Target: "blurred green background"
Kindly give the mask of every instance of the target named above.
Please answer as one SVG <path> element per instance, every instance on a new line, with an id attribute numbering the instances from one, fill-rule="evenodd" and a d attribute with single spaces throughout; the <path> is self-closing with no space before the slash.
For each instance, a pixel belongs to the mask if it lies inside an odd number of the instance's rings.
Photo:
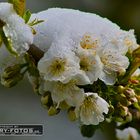
<path id="1" fill-rule="evenodd" d="M 112 21 L 118 24 L 121 28 L 125 30 L 134 29 L 139 44 L 140 40 L 140 0 L 27 0 L 27 8 L 31 9 L 33 13 L 34 12 L 37 12 L 52 7 L 61 7 L 77 9 L 88 12 L 92 12 L 98 14 L 103 17 L 106 17 Z"/>

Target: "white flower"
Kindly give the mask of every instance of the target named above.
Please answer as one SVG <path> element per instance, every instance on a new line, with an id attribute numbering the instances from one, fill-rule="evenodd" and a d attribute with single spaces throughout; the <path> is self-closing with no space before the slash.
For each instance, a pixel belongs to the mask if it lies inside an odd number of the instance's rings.
<path id="1" fill-rule="evenodd" d="M 43 58 L 39 61 L 38 66 L 39 71 L 41 75 L 42 76 L 43 76 L 46 81 L 59 81 L 63 83 L 67 83 L 68 82 L 75 76 L 77 76 L 79 80 L 81 76 L 81 79 L 83 80 L 82 76 L 83 77 L 85 77 L 87 82 L 88 83 L 89 83 L 89 79 L 87 78 L 86 77 L 84 73 L 80 70 L 79 61 L 78 57 L 76 57 L 74 53 L 70 50 L 68 48 L 62 47 L 58 47 L 54 45 L 46 52 Z M 83 84 L 85 84 L 84 82 Z"/>
<path id="2" fill-rule="evenodd" d="M 107 85 L 111 85 L 115 84 L 116 80 L 117 74 L 120 74 L 125 72 L 129 65 L 129 59 L 125 56 L 120 53 L 119 50 L 115 49 L 114 48 L 113 44 L 112 46 L 108 46 L 102 47 L 103 48 L 98 51 L 98 54 L 100 57 L 103 67 L 102 71 L 99 78 L 100 79 L 106 83 Z"/>
<path id="3" fill-rule="evenodd" d="M 109 106 L 107 102 L 103 99 L 96 94 L 98 93 L 85 93 L 85 98 L 81 105 L 76 107 L 75 111 L 78 118 L 79 116 L 81 121 L 81 122 L 86 125 L 91 125 L 89 124 L 97 125 L 101 122 L 104 121 L 104 117 L 103 113 L 107 114 L 108 112 L 108 108 Z"/>
<path id="4" fill-rule="evenodd" d="M 44 83 L 44 89 L 45 91 L 49 91 L 51 92 L 52 100 L 59 105 L 60 102 L 65 101 L 66 101 L 67 104 L 71 106 L 76 106 L 82 102 L 84 98 L 84 90 L 79 88 L 79 87 L 76 86 L 76 80 L 71 80 L 71 81 L 65 84 L 64 84 L 60 82 L 53 82 L 55 81 L 51 82 L 47 81 Z"/>
<path id="5" fill-rule="evenodd" d="M 138 48 L 138 44 L 137 44 L 135 35 L 134 34 L 134 30 L 130 30 L 127 32 L 125 32 L 124 40 L 124 44 L 128 49 L 128 51 L 132 52 L 136 49 Z"/>
<path id="6" fill-rule="evenodd" d="M 109 40 L 107 37 L 106 39 L 106 44 L 104 40 L 104 44 L 103 41 L 101 43 L 101 39 L 93 38 L 93 35 L 89 34 L 85 34 L 87 35 L 84 35 L 80 44 L 80 46 L 78 49 L 78 53 L 80 60 L 81 63 L 82 61 L 81 67 L 84 67 L 85 71 L 88 70 L 87 72 L 86 72 L 92 82 L 97 80 L 98 78 L 105 82 L 106 84 L 111 85 L 115 83 L 116 81 L 117 73 L 120 74 L 125 73 L 125 71 L 129 64 L 129 60 L 128 59 L 125 55 L 128 49 L 128 47 L 124 49 L 124 45 L 122 45 L 122 41 L 121 39 L 117 40 Z M 104 37 L 103 37 L 104 39 L 106 38 Z"/>
<path id="7" fill-rule="evenodd" d="M 137 130 L 131 127 L 129 127 L 123 130 L 121 130 L 117 129 L 116 131 L 116 135 L 118 139 L 119 140 L 138 140 L 138 138 L 139 134 L 138 134 Z"/>
<path id="8" fill-rule="evenodd" d="M 98 55 L 96 55 L 96 51 L 92 50 L 85 50 L 81 48 L 80 50 L 80 47 L 77 51 L 77 56 L 79 57 L 80 61 L 80 69 L 85 72 L 89 79 L 91 84 L 95 81 L 97 81 L 101 72 L 102 68 L 102 65 L 100 59 Z"/>
<path id="9" fill-rule="evenodd" d="M 13 47 L 13 50 L 20 54 L 25 52 L 29 49 L 29 45 L 33 43 L 33 35 L 31 29 L 28 25 L 26 25 L 24 20 L 18 15 L 16 13 L 13 8 L 13 5 L 8 3 L 0 3 L 0 18 L 4 23 L 5 21 L 5 24 L 3 28 L 3 30 L 7 38 L 8 37 L 10 39 Z"/>

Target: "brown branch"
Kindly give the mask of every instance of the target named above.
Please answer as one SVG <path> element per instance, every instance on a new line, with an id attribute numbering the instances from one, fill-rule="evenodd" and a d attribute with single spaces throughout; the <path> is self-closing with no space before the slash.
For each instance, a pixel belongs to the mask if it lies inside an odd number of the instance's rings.
<path id="1" fill-rule="evenodd" d="M 31 45 L 30 46 L 30 47 L 28 51 L 27 52 L 33 57 L 36 62 L 37 62 L 43 57 L 44 53 L 43 51 L 33 44 Z"/>

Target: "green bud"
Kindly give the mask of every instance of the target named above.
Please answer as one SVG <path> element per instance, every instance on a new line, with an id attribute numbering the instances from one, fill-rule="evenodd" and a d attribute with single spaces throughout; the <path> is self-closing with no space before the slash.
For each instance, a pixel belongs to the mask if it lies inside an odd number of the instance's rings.
<path id="1" fill-rule="evenodd" d="M 137 98 L 135 97 L 131 98 L 129 100 L 132 104 L 138 102 Z"/>
<path id="2" fill-rule="evenodd" d="M 123 68 L 118 71 L 118 76 L 124 76 L 126 72 L 127 71 Z"/>
<path id="3" fill-rule="evenodd" d="M 9 78 L 2 78 L 1 81 L 2 85 L 3 85 L 8 88 L 10 88 L 16 85 L 19 81 L 23 79 L 23 75 L 22 74 L 18 74 L 18 75 L 15 76 L 17 77 Z"/>
<path id="4" fill-rule="evenodd" d="M 120 115 L 123 117 L 127 115 L 128 113 L 128 108 L 124 106 L 120 106 L 119 112 L 120 110 Z"/>
<path id="5" fill-rule="evenodd" d="M 109 113 L 107 114 L 111 114 L 114 113 L 114 106 L 112 105 L 110 105 L 109 109 Z"/>
<path id="6" fill-rule="evenodd" d="M 76 109 L 74 108 L 70 108 L 68 111 L 68 117 L 70 121 L 76 121 L 77 117 L 76 118 L 76 114 L 74 110 Z"/>
<path id="7" fill-rule="evenodd" d="M 119 93 L 123 93 L 123 92 L 125 88 L 121 85 L 118 86 L 118 91 Z"/>
<path id="8" fill-rule="evenodd" d="M 48 103 L 49 99 L 49 95 L 45 95 L 47 96 L 43 96 L 42 95 L 41 100 L 42 105 L 46 105 Z"/>
<path id="9" fill-rule="evenodd" d="M 124 93 L 126 97 L 130 98 L 135 96 L 136 95 L 134 90 L 130 88 L 128 88 L 124 90 Z"/>
<path id="10" fill-rule="evenodd" d="M 114 119 L 118 122 L 123 122 L 124 121 L 122 117 L 117 117 Z"/>
<path id="11" fill-rule="evenodd" d="M 20 73 L 21 68 L 19 64 L 15 64 L 17 65 L 7 67 L 4 71 L 2 75 L 3 78 L 11 78 Z"/>
<path id="12" fill-rule="evenodd" d="M 69 109 L 70 107 L 65 101 L 61 101 L 63 102 L 60 102 L 59 107 L 60 109 L 65 110 Z"/>
<path id="13" fill-rule="evenodd" d="M 117 95 L 117 99 L 122 105 L 127 106 L 127 100 L 126 96 L 122 93 L 123 94 L 119 94 Z"/>
<path id="14" fill-rule="evenodd" d="M 129 106 L 132 105 L 131 101 L 125 100 L 127 101 L 127 105 L 125 106 Z"/>
<path id="15" fill-rule="evenodd" d="M 129 111 L 128 113 L 125 117 L 126 122 L 131 122 L 132 120 L 132 115 Z"/>
<path id="16" fill-rule="evenodd" d="M 57 115 L 57 114 L 61 111 L 54 106 L 51 106 L 48 111 L 48 115 L 51 116 Z"/>

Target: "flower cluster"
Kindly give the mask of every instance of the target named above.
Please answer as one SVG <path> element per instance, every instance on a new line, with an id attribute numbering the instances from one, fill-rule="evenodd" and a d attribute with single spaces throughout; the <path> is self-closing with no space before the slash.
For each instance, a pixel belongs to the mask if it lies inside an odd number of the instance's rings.
<path id="1" fill-rule="evenodd" d="M 104 113 L 107 114 L 109 109 L 109 104 L 104 99 L 99 96 L 99 93 L 95 93 L 91 91 L 85 92 L 84 86 L 89 85 L 93 86 L 95 82 L 99 80 L 103 82 L 107 85 L 114 85 L 117 80 L 117 76 L 124 75 L 129 65 L 129 60 L 125 53 L 131 52 L 138 47 L 133 31 L 131 30 L 128 32 L 119 29 L 119 27 L 110 22 L 106 19 L 101 18 L 96 15 L 88 15 L 78 11 L 62 9 L 56 9 L 47 10 L 32 17 L 48 18 L 49 21 L 43 23 L 36 26 L 36 30 L 41 34 L 45 29 L 46 38 L 52 38 L 52 41 L 48 44 L 46 43 L 47 48 L 38 43 L 42 41 L 35 42 L 41 49 L 46 51 L 43 57 L 38 63 L 38 69 L 41 77 L 41 81 L 40 91 L 43 96 L 46 92 L 50 92 L 54 105 L 55 103 L 56 109 L 60 107 L 61 103 L 64 102 L 71 107 L 72 107 L 76 117 L 80 119 L 83 124 L 88 125 L 92 124 L 96 126 L 100 122 L 104 121 Z M 84 21 L 79 24 L 69 21 L 70 28 L 66 27 L 67 21 L 67 17 L 73 16 L 71 15 L 75 16 L 75 22 L 84 18 L 91 18 L 90 20 L 94 23 L 96 19 L 96 24 L 99 28 L 99 30 L 95 29 L 94 24 L 92 28 L 90 28 L 90 22 L 89 27 L 81 28 L 83 25 L 83 27 L 87 26 Z M 110 30 L 103 33 L 102 25 Z M 63 25 L 59 24 L 59 19 L 63 20 Z M 52 24 L 56 23 L 59 25 L 53 26 Z M 112 33 L 116 34 L 111 37 L 110 34 L 114 34 Z M 58 15 L 54 15 L 57 11 Z M 56 35 L 52 35 L 54 31 Z M 39 38 L 35 35 L 35 39 Z M 78 33 L 80 32 L 83 33 L 82 35 Z M 114 27 L 114 29 L 109 29 Z M 79 87 L 82 86 L 83 88 Z"/>
<path id="2" fill-rule="evenodd" d="M 140 75 L 139 71 L 140 63 L 140 48 L 136 41 L 135 35 L 133 30 L 127 31 L 121 30 L 120 27 L 110 21 L 95 14 L 86 13 L 75 10 L 69 9 L 53 8 L 36 14 L 32 14 L 32 16 L 27 12 L 24 20 L 18 15 L 16 13 L 11 4 L 5 3 L 0 3 L 0 20 L 3 24 L 0 31 L 4 33 L 6 41 L 10 41 L 12 45 L 12 49 L 20 54 L 20 60 L 15 65 L 11 65 L 1 71 L 1 83 L 7 87 L 11 87 L 17 84 L 23 77 L 27 71 L 29 80 L 32 84 L 34 91 L 38 93 L 41 97 L 41 102 L 44 107 L 47 108 L 49 116 L 57 114 L 62 110 L 67 110 L 68 116 L 71 121 L 79 120 L 81 125 L 81 132 L 84 133 L 86 131 L 85 128 L 94 130 L 93 125 L 102 125 L 105 121 L 109 123 L 110 122 L 120 123 L 122 125 L 129 123 L 133 120 L 139 120 L 140 116 Z M 33 25 L 35 29 L 31 28 L 38 34 L 34 34 L 34 43 L 32 32 L 30 26 Z M 27 15 L 31 16 L 30 23 L 26 24 L 29 19 Z M 2 40 L 6 46 L 7 45 L 2 35 Z M 36 21 L 36 19 L 40 19 L 40 21 Z M 120 133 L 118 129 L 116 133 Z M 35 24 L 36 22 L 41 24 Z"/>

